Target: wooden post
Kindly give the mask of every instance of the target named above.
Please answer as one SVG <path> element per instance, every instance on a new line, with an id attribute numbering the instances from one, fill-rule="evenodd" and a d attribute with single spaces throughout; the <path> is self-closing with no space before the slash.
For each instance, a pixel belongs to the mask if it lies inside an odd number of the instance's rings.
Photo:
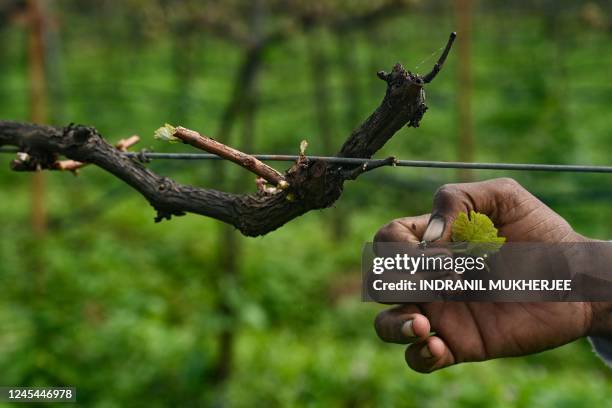
<path id="1" fill-rule="evenodd" d="M 44 42 L 45 30 L 45 19 L 42 0 L 28 0 L 29 33 L 28 44 L 29 86 L 29 102 L 30 120 L 35 123 L 46 123 L 47 117 L 47 96 L 45 72 L 45 46 Z M 31 221 L 33 232 L 37 235 L 43 235 L 47 227 L 47 217 L 45 203 L 45 179 L 42 170 L 33 174 L 32 182 Z"/>
<path id="2" fill-rule="evenodd" d="M 240 280 L 243 243 L 235 228 L 223 224 L 219 244 L 219 265 L 225 279 L 219 288 L 218 313 L 227 325 L 217 334 L 218 350 L 217 360 L 213 369 L 213 383 L 220 385 L 225 385 L 231 376 L 235 364 L 236 322 L 238 317 L 235 305 L 232 305 L 226 294 Z M 244 87 L 236 89 L 236 95 L 242 102 L 235 104 L 231 102 L 227 107 L 237 110 L 231 114 L 236 117 L 241 116 L 244 126 L 242 149 L 248 151 L 255 147 L 255 126 L 258 98 L 258 85 L 259 73 L 262 63 L 263 22 L 266 14 L 265 4 L 264 0 L 255 0 L 250 4 L 248 24 L 251 37 L 255 44 L 245 51 L 247 64 L 243 67 L 242 76 L 237 83 L 243 83 Z M 225 405 L 226 394 L 220 392 L 217 405 Z M 229 137 L 230 126 L 226 126 L 222 117 L 221 129 L 228 129 L 225 138 Z M 241 180 L 238 185 L 245 181 Z"/>
<path id="3" fill-rule="evenodd" d="M 471 39 L 472 21 L 472 13 L 473 5 L 472 0 L 455 0 L 455 6 L 456 20 L 458 35 L 457 39 L 458 43 L 458 75 L 457 100 L 456 98 L 458 117 L 458 161 L 472 162 L 474 159 L 474 139 L 472 109 L 471 105 L 472 99 Z M 467 169 L 460 169 L 458 173 L 459 180 L 464 182 L 473 180 L 473 174 L 471 170 Z"/>
<path id="4" fill-rule="evenodd" d="M 322 37 L 323 34 L 321 30 L 316 30 L 307 37 L 308 53 L 313 93 L 313 102 L 320 141 L 324 155 L 333 155 L 333 135 L 329 89 L 329 78 L 330 74 L 329 69 L 328 57 L 321 45 L 324 40 Z"/>

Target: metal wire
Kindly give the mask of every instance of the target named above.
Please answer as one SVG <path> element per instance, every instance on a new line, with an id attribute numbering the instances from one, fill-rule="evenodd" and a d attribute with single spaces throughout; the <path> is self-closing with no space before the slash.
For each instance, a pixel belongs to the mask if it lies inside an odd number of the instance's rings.
<path id="1" fill-rule="evenodd" d="M 389 163 L 384 159 L 367 159 L 319 156 L 305 156 L 310 160 L 320 160 L 336 164 L 367 165 L 367 167 L 387 166 L 408 167 L 489 170 L 532 171 L 588 173 L 612 173 L 612 166 L 571 165 L 553 164 L 509 163 L 476 163 L 441 161 L 401 160 L 397 160 L 393 163 Z M 123 152 L 125 156 L 133 158 L 151 160 L 183 160 L 187 161 L 202 160 L 225 160 L 215 154 L 197 153 L 158 153 L 142 151 L 143 152 Z M 254 154 L 254 157 L 262 161 L 283 161 L 288 162 L 295 161 L 300 157 L 296 155 Z M 0 153 L 18 153 L 18 148 L 0 148 Z"/>

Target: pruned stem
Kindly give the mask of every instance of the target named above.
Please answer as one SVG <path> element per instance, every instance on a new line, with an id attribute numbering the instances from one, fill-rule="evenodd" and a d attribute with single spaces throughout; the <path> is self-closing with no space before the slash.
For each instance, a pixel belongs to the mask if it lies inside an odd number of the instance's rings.
<path id="1" fill-rule="evenodd" d="M 73 160 L 62 160 L 56 162 L 53 169 L 63 171 L 70 171 L 75 172 L 80 169 L 88 165 L 88 163 L 81 162 Z M 119 140 L 115 145 L 118 150 L 124 152 L 136 144 L 140 141 L 140 136 L 134 135 L 128 138 Z"/>
<path id="2" fill-rule="evenodd" d="M 115 144 L 115 146 L 118 150 L 122 151 L 126 151 L 131 147 L 135 145 L 140 142 L 140 137 L 137 135 L 133 135 L 126 139 L 122 139 Z"/>
<path id="3" fill-rule="evenodd" d="M 192 130 L 182 127 L 177 127 L 174 132 L 173 136 L 188 144 L 205 151 L 219 156 L 235 163 L 264 179 L 278 188 L 285 189 L 289 186 L 285 178 L 281 173 L 252 156 L 217 141 Z"/>

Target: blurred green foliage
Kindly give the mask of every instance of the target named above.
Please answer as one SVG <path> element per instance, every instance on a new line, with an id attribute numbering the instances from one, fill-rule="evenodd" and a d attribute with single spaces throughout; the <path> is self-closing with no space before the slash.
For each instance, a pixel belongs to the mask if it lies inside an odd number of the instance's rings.
<path id="1" fill-rule="evenodd" d="M 374 316 L 383 307 L 360 302 L 360 250 L 381 225 L 396 217 L 428 212 L 437 186 L 458 180 L 453 170 L 381 169 L 345 186 L 345 194 L 333 209 L 311 213 L 262 238 L 240 239 L 235 253 L 240 273 L 228 275 L 220 266 L 219 245 L 224 229 L 215 221 L 192 215 L 154 225 L 152 208 L 126 185 L 94 167 L 84 169 L 79 177 L 59 173 L 47 174 L 50 230 L 43 238 L 34 238 L 29 230 L 30 175 L 0 170 L 0 385 L 75 385 L 80 406 L 263 406 L 550 407 L 605 406 L 612 397 L 609 371 L 591 352 L 586 340 L 534 356 L 458 366 L 429 375 L 414 374 L 403 362 L 403 347 L 380 343 L 372 329 Z M 188 15 L 171 5 L 159 10 L 157 2 L 57 2 L 59 41 L 49 80 L 51 120 L 58 125 L 73 122 L 95 125 L 110 141 L 140 133 L 143 147 L 166 151 L 186 149 L 153 141 L 153 131 L 167 121 L 214 135 L 244 50 L 199 28 L 176 30 Z M 491 2 L 476 11 L 473 50 L 475 156 L 478 161 L 609 164 L 612 96 L 608 67 L 612 62 L 610 32 L 583 19 L 581 2 L 566 8 L 542 0 L 532 4 Z M 411 70 L 427 71 L 453 27 L 452 9 L 437 1 L 429 5 L 414 0 L 412 8 L 375 27 L 365 27 L 339 35 L 323 29 L 302 34 L 299 30 L 265 53 L 257 87 L 259 92 L 253 146 L 265 153 L 297 153 L 301 139 L 309 140 L 308 154 L 321 154 L 307 51 L 308 42 L 314 40 L 329 63 L 327 78 L 334 142 L 338 147 L 352 128 L 350 108 L 364 119 L 380 101 L 385 87 L 373 74 L 401 60 Z M 604 175 L 484 172 L 474 173 L 478 180 L 509 174 L 559 212 L 581 233 L 603 239 L 612 237 L 610 178 Z M 455 160 L 457 144 L 455 97 L 457 56 L 454 51 L 442 73 L 428 89 L 429 109 L 419 129 L 403 129 L 378 155 L 414 159 Z M 27 41 L 25 28 L 13 23 L 0 29 L 0 118 L 28 120 Z M 209 163 L 150 163 L 150 167 L 180 181 L 205 186 L 215 183 L 216 173 Z M 231 375 L 225 384 L 215 382 L 213 368 L 218 357 L 218 334 L 228 327 L 236 335 Z M 234 165 L 226 168 L 230 181 L 253 178 Z M 229 143 L 240 145 L 246 131 L 239 121 Z M 231 319 L 218 311 L 221 297 L 230 305 Z M 347 97 L 347 84 L 358 90 L 359 98 Z M 345 220 L 340 233 L 333 228 L 337 219 Z M 601 18 L 609 18 L 610 9 L 601 6 Z"/>

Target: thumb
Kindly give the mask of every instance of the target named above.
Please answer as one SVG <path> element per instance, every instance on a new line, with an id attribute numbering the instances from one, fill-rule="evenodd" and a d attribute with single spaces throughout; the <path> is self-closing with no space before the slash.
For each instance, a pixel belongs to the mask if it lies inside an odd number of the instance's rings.
<path id="1" fill-rule="evenodd" d="M 450 228 L 446 228 L 447 224 L 449 224 L 443 216 L 439 215 L 431 215 L 427 228 L 423 236 L 423 240 L 426 242 L 447 241 L 450 241 Z"/>
<path id="2" fill-rule="evenodd" d="M 471 186 L 468 184 L 446 184 L 438 189 L 434 195 L 432 212 L 425 232 L 422 239 L 427 242 L 449 242 L 451 239 L 451 230 L 452 224 L 459 213 L 465 210 L 469 215 L 469 210 L 474 208 L 474 204 L 466 199 L 465 189 Z"/>
<path id="3" fill-rule="evenodd" d="M 439 241 L 443 242 L 450 241 L 452 224 L 459 213 L 464 212 L 469 215 L 472 210 L 483 213 L 490 217 L 496 225 L 505 224 L 507 216 L 499 207 L 512 207 L 512 198 L 517 199 L 521 188 L 514 180 L 502 178 L 480 182 L 455 184 L 447 184 L 439 188 L 434 196 L 432 212 L 423 239 L 427 242 L 434 242 Z"/>

